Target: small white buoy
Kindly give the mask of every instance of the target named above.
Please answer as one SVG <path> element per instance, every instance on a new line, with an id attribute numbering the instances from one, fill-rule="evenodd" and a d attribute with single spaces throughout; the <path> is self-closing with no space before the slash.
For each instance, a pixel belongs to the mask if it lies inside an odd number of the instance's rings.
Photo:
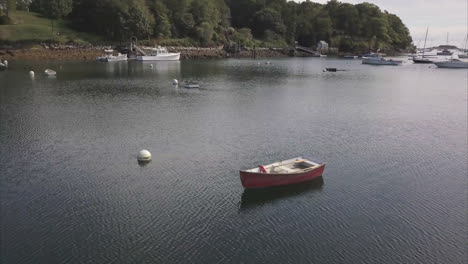
<path id="1" fill-rule="evenodd" d="M 150 68 L 153 68 L 153 64 L 150 64 Z"/>
<path id="2" fill-rule="evenodd" d="M 173 81 L 173 85 L 178 85 L 178 83 L 179 83 L 177 79 L 174 79 Z"/>
<path id="3" fill-rule="evenodd" d="M 8 61 L 6 60 L 4 60 L 3 64 L 7 67 L 8 67 Z"/>
<path id="4" fill-rule="evenodd" d="M 34 77 L 35 74 L 34 71 L 30 70 L 32 71 L 29 71 L 29 75 L 32 77 Z"/>
<path id="5" fill-rule="evenodd" d="M 138 153 L 137 160 L 140 162 L 147 162 L 151 161 L 152 157 L 150 152 L 147 150 L 142 150 Z"/>

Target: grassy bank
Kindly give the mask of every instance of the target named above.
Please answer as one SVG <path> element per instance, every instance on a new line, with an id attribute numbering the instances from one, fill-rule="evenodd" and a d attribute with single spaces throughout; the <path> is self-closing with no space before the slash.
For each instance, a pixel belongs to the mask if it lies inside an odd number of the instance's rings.
<path id="1" fill-rule="evenodd" d="M 52 40 L 61 43 L 71 42 L 78 43 L 94 43 L 101 42 L 102 38 L 93 34 L 76 31 L 67 26 L 67 20 L 52 20 L 42 17 L 37 13 L 21 11 L 16 11 L 10 16 L 14 23 L 10 25 L 0 25 L 0 42 L 12 44 L 19 43 L 33 43 Z"/>

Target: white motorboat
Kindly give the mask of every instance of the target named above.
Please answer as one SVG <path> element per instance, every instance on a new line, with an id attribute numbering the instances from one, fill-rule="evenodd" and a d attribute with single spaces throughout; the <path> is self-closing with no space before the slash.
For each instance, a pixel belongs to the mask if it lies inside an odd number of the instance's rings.
<path id="1" fill-rule="evenodd" d="M 348 59 L 356 59 L 359 57 L 355 55 L 346 55 L 344 56 L 343 57 L 343 58 Z"/>
<path id="2" fill-rule="evenodd" d="M 0 70 L 6 70 L 7 69 L 7 65 L 6 64 L 1 62 L 1 59 L 0 61 Z"/>
<path id="3" fill-rule="evenodd" d="M 382 56 L 376 56 L 374 57 L 363 57 L 362 62 L 362 64 L 377 65 L 390 65 L 394 66 L 401 65 L 403 62 L 399 60 L 386 59 L 381 57 Z"/>
<path id="4" fill-rule="evenodd" d="M 137 60 L 142 61 L 176 61 L 180 59 L 180 53 L 172 53 L 168 52 L 166 48 L 158 46 L 159 47 L 153 48 L 151 49 L 151 53 L 148 55 L 144 54 L 143 56 L 137 56 Z"/>
<path id="5" fill-rule="evenodd" d="M 97 60 L 100 61 L 110 62 L 121 61 L 128 61 L 127 54 L 124 54 L 118 53 L 118 55 L 113 55 L 113 52 L 115 52 L 111 49 L 106 49 L 108 50 L 104 50 L 105 54 L 104 56 L 97 57 Z"/>
<path id="6" fill-rule="evenodd" d="M 43 72 L 48 76 L 55 76 L 56 75 L 56 71 L 49 69 L 47 69 Z"/>
<path id="7" fill-rule="evenodd" d="M 184 81 L 183 83 L 183 87 L 186 88 L 200 88 L 200 86 L 198 82 L 192 81 Z"/>
<path id="8" fill-rule="evenodd" d="M 127 55 L 128 54 L 124 54 L 118 53 L 118 55 L 110 55 L 106 57 L 105 61 L 108 62 L 125 61 L 127 61 L 128 60 Z"/>
<path id="9" fill-rule="evenodd" d="M 437 67 L 444 68 L 468 68 L 468 62 L 459 60 L 460 59 L 450 59 L 452 60 L 444 61 L 434 62 L 434 63 Z"/>

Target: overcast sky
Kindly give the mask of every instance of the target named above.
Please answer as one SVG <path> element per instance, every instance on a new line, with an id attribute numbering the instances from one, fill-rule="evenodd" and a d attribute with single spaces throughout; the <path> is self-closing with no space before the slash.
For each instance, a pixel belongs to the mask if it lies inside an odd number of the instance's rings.
<path id="1" fill-rule="evenodd" d="M 433 46 L 446 43 L 447 31 L 449 34 L 449 44 L 459 46 L 461 46 L 464 39 L 468 31 L 468 0 L 377 0 L 343 0 L 339 1 L 356 4 L 363 2 L 368 2 L 376 4 L 382 10 L 386 10 L 391 13 L 398 15 L 409 29 L 415 45 L 417 44 L 422 47 L 424 43 L 424 37 L 427 27 L 429 27 L 427 46 Z M 312 0 L 312 2 L 326 3 L 328 0 Z M 297 2 L 302 2 L 302 0 L 294 0 Z"/>

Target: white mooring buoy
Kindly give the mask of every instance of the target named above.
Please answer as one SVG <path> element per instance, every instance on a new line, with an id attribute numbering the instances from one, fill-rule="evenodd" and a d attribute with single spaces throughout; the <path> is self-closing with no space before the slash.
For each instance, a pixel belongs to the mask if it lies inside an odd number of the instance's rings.
<path id="1" fill-rule="evenodd" d="M 7 67 L 8 67 L 8 61 L 6 60 L 4 60 L 3 64 Z"/>
<path id="2" fill-rule="evenodd" d="M 140 162 L 147 162 L 151 161 L 152 157 L 151 153 L 147 150 L 142 150 L 138 152 L 137 160 Z"/>
<path id="3" fill-rule="evenodd" d="M 30 70 L 32 71 L 29 71 L 29 73 L 30 77 L 34 77 L 35 74 L 34 71 Z"/>
<path id="4" fill-rule="evenodd" d="M 178 85 L 178 80 L 176 79 L 173 80 L 173 85 Z"/>
<path id="5" fill-rule="evenodd" d="M 153 68 L 153 64 L 150 64 L 150 68 Z"/>

